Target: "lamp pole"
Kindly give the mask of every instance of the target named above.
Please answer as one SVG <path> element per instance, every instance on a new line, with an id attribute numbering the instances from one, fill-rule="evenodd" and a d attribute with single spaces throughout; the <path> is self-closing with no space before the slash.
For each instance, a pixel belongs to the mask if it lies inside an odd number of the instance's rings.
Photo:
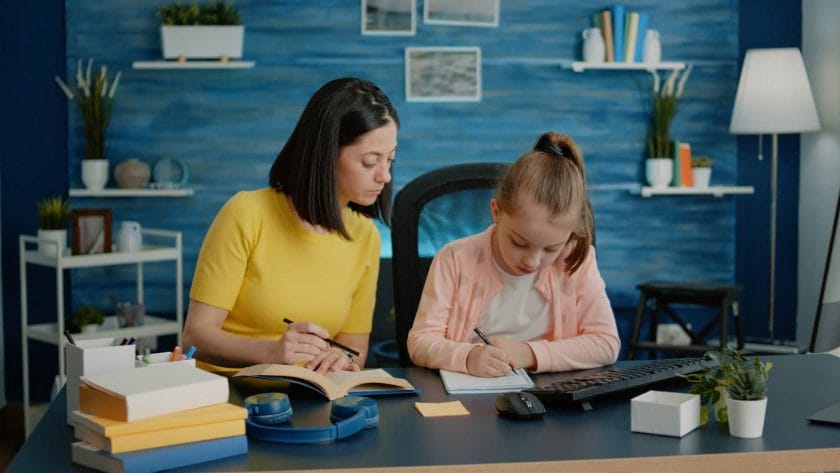
<path id="1" fill-rule="evenodd" d="M 775 300 L 775 267 L 776 245 L 777 209 L 777 175 L 778 171 L 777 158 L 777 153 L 778 137 L 777 133 L 772 133 L 771 158 L 771 194 L 770 217 L 770 265 L 769 298 L 768 332 L 771 343 L 774 338 Z"/>

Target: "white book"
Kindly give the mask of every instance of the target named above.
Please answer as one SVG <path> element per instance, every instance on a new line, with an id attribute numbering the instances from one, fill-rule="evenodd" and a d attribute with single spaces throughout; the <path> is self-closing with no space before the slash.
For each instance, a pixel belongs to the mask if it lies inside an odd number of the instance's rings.
<path id="1" fill-rule="evenodd" d="M 440 375 L 447 394 L 491 393 L 504 392 L 530 388 L 535 386 L 534 382 L 522 367 L 513 371 L 506 376 L 491 378 L 473 376 L 468 374 L 440 369 Z"/>

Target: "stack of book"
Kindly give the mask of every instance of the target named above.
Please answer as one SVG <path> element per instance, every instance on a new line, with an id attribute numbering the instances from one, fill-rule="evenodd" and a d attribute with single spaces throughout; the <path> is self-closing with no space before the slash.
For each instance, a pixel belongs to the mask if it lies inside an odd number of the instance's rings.
<path id="1" fill-rule="evenodd" d="M 648 13 L 627 10 L 624 5 L 616 4 L 597 13 L 593 19 L 594 25 L 600 28 L 604 38 L 606 58 L 606 62 L 627 63 L 641 63 L 642 59 L 645 37 L 648 25 Z"/>
<path id="2" fill-rule="evenodd" d="M 228 403 L 228 382 L 225 378 L 182 363 L 164 363 L 133 369 L 83 376 L 79 389 L 80 409 L 72 413 L 72 422 L 76 439 L 72 446 L 72 461 L 103 472 L 135 472 L 171 469 L 247 453 L 247 439 L 245 435 L 245 420 L 248 412 L 242 407 Z"/>

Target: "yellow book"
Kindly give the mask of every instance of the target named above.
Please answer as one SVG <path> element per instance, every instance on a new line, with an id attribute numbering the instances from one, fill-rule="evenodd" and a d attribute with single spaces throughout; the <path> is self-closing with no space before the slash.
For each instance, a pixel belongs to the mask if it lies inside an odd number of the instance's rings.
<path id="1" fill-rule="evenodd" d="M 74 423 L 74 431 L 76 439 L 81 440 L 103 451 L 114 454 L 189 443 L 236 436 L 245 434 L 245 423 L 243 419 L 171 428 L 163 430 L 132 433 L 109 437 L 103 435 L 78 423 Z"/>
<path id="2" fill-rule="evenodd" d="M 624 54 L 625 63 L 633 63 L 636 47 L 636 43 L 639 39 L 637 38 L 639 22 L 639 12 L 629 12 L 627 15 L 625 50 L 625 56 Z"/>
<path id="3" fill-rule="evenodd" d="M 108 437 L 122 436 L 128 434 L 159 431 L 168 429 L 177 428 L 236 420 L 244 420 L 247 416 L 247 410 L 243 407 L 228 403 L 219 403 L 208 406 L 180 411 L 164 415 L 128 422 L 87 414 L 80 411 L 74 411 L 71 415 L 71 419 L 74 425 L 81 425 L 100 435 Z"/>

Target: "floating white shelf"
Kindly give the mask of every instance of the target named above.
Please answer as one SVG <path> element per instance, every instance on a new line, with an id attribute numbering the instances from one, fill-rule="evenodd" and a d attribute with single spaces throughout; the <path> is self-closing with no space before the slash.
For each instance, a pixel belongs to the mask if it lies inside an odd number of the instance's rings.
<path id="1" fill-rule="evenodd" d="M 254 67 L 255 61 L 232 61 L 224 62 L 211 60 L 207 61 L 190 61 L 182 62 L 174 61 L 158 60 L 156 61 L 135 61 L 131 64 L 133 69 L 249 69 Z"/>
<path id="2" fill-rule="evenodd" d="M 127 335 L 138 337 L 145 337 L 180 333 L 181 328 L 178 321 L 145 314 L 143 325 L 123 328 L 118 327 L 117 316 L 106 316 L 103 324 L 94 332 L 73 334 L 74 341 L 99 338 L 115 338 Z M 27 329 L 29 338 L 39 340 L 46 343 L 55 344 L 57 339 L 63 335 L 58 332 L 57 323 L 42 323 L 40 324 L 30 324 Z"/>
<path id="3" fill-rule="evenodd" d="M 684 62 L 671 62 L 649 63 L 592 63 L 580 61 L 574 61 L 565 67 L 569 67 L 575 72 L 583 72 L 586 70 L 641 70 L 645 71 L 666 70 L 681 70 L 686 67 Z"/>
<path id="4" fill-rule="evenodd" d="M 69 190 L 69 197 L 186 197 L 194 195 L 194 190 L 190 188 L 164 189 L 142 188 L 144 189 L 121 189 L 111 188 L 98 191 L 94 191 L 86 189 L 74 188 Z"/>
<path id="5" fill-rule="evenodd" d="M 669 187 L 657 188 L 645 186 L 638 190 L 631 190 L 631 193 L 639 193 L 644 197 L 651 197 L 657 195 L 711 195 L 715 197 L 721 197 L 727 194 L 753 194 L 755 189 L 751 186 L 710 186 L 705 188 L 683 187 Z"/>

